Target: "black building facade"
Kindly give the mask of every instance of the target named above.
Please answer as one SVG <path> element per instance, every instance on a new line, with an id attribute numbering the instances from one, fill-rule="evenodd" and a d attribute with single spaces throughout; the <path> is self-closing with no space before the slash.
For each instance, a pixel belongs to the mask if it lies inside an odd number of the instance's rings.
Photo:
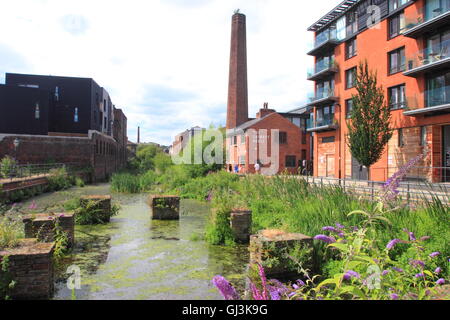
<path id="1" fill-rule="evenodd" d="M 108 93 L 91 78 L 84 78 L 49 76 L 19 74 L 7 73 L 5 83 L 2 90 L 10 93 L 5 93 L 8 99 L 0 98 L 0 118 L 14 119 L 14 125 L 10 125 L 0 120 L 0 132 L 4 133 L 41 134 L 58 133 L 87 134 L 89 130 L 95 130 L 112 136 L 113 106 Z M 26 122 L 18 119 L 27 119 L 36 115 L 36 104 L 39 103 L 40 116 L 37 123 L 30 127 Z M 36 93 L 40 92 L 40 99 L 46 98 L 46 102 L 40 100 L 36 102 Z M 22 92 L 27 92 L 26 99 L 20 97 Z"/>

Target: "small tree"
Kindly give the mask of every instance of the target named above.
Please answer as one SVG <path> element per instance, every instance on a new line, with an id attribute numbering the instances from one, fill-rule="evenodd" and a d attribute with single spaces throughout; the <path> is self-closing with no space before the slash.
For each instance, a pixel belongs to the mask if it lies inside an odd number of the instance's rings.
<path id="1" fill-rule="evenodd" d="M 391 113 L 389 106 L 385 102 L 383 88 L 377 86 L 377 73 L 369 70 L 367 61 L 359 64 L 355 80 L 355 86 L 358 94 L 352 96 L 353 108 L 350 115 L 350 119 L 347 121 L 348 131 L 348 145 L 353 156 L 360 164 L 366 166 L 368 169 L 381 158 L 384 148 L 392 136 L 393 131 L 390 127 Z"/>

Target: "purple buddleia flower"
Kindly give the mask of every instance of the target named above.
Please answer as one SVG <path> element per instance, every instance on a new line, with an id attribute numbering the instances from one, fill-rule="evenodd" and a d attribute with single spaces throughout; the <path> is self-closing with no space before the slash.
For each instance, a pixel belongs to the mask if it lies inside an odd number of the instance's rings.
<path id="1" fill-rule="evenodd" d="M 391 268 L 395 271 L 396 271 L 400 273 L 404 272 L 404 270 L 400 268 L 395 267 Z"/>
<path id="2" fill-rule="evenodd" d="M 323 227 L 322 230 L 324 231 L 328 231 L 337 233 L 339 232 L 335 227 L 329 226 L 325 226 L 327 227 Z"/>
<path id="3" fill-rule="evenodd" d="M 240 298 L 238 294 L 234 288 L 224 277 L 220 276 L 215 276 L 212 281 L 215 286 L 216 286 L 223 297 L 227 300 L 240 300 Z"/>
<path id="4" fill-rule="evenodd" d="M 435 282 L 437 283 L 435 284 L 440 285 L 444 285 L 445 283 L 445 279 L 441 278 Z"/>
<path id="5" fill-rule="evenodd" d="M 440 252 L 434 252 L 429 255 L 429 256 L 433 258 L 439 256 L 440 254 Z"/>
<path id="6" fill-rule="evenodd" d="M 345 228 L 345 226 L 339 223 L 334 224 L 338 227 L 337 228 L 341 229 L 341 230 Z"/>
<path id="7" fill-rule="evenodd" d="M 384 199 L 387 201 L 392 201 L 397 197 L 400 192 L 398 189 L 401 181 L 413 167 L 423 159 L 424 159 L 427 153 L 423 153 L 410 160 L 407 164 L 402 167 L 396 172 L 394 173 L 392 177 L 387 180 L 383 187 L 385 194 Z"/>
<path id="8" fill-rule="evenodd" d="M 332 243 L 336 242 L 336 239 L 333 237 L 328 236 L 324 235 L 317 235 L 313 238 L 316 240 L 318 240 L 328 243 Z"/>
<path id="9" fill-rule="evenodd" d="M 392 293 L 390 296 L 391 300 L 398 300 L 399 299 L 399 295 L 395 293 Z"/>
<path id="10" fill-rule="evenodd" d="M 410 241 L 416 241 L 417 240 L 413 232 L 409 232 L 409 237 Z"/>
<path id="11" fill-rule="evenodd" d="M 297 280 L 297 282 L 296 283 L 292 285 L 295 290 L 301 289 L 300 288 L 305 286 L 305 283 L 301 280 Z"/>
<path id="12" fill-rule="evenodd" d="M 213 191 L 209 191 L 209 192 L 206 198 L 206 201 L 211 202 L 213 197 Z"/>
<path id="13" fill-rule="evenodd" d="M 382 272 L 382 276 L 387 276 L 385 275 L 389 274 L 390 271 L 389 270 L 385 270 Z"/>
<path id="14" fill-rule="evenodd" d="M 402 241 L 399 239 L 394 239 L 392 240 L 387 244 L 386 248 L 389 250 L 391 250 L 394 246 L 400 242 Z"/>
<path id="15" fill-rule="evenodd" d="M 344 275 L 344 280 L 350 280 L 352 278 L 360 278 L 360 277 L 359 273 L 356 272 L 352 270 L 348 270 Z"/>
<path id="16" fill-rule="evenodd" d="M 270 300 L 268 299 L 267 284 L 267 280 L 264 269 L 261 264 L 257 263 L 258 267 L 259 275 L 261 279 L 262 288 L 263 290 L 262 294 L 264 299 L 262 300 Z"/>
<path id="17" fill-rule="evenodd" d="M 258 288 L 256 286 L 253 282 L 250 282 L 250 286 L 252 293 L 253 299 L 256 300 L 265 300 L 262 295 Z"/>
<path id="18" fill-rule="evenodd" d="M 423 261 L 419 260 L 412 260 L 409 262 L 412 266 L 417 267 L 425 267 L 425 263 Z"/>
<path id="19" fill-rule="evenodd" d="M 435 269 L 435 273 L 438 274 L 440 274 L 442 270 L 439 266 L 438 268 Z"/>
<path id="20" fill-rule="evenodd" d="M 414 276 L 417 278 L 424 278 L 425 276 L 425 274 L 423 273 L 419 273 Z"/>
<path id="21" fill-rule="evenodd" d="M 271 300 L 281 300 L 281 295 L 282 295 L 278 287 L 268 286 L 269 292 L 270 292 Z"/>

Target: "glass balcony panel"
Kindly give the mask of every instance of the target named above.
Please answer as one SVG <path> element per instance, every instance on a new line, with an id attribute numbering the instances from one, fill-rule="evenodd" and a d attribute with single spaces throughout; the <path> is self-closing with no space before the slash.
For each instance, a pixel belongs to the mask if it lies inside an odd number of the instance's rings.
<path id="1" fill-rule="evenodd" d="M 337 33 L 335 28 L 333 28 L 324 31 L 318 34 L 317 35 L 314 43 L 314 47 L 317 47 L 330 40 L 337 40 Z"/>
<path id="2" fill-rule="evenodd" d="M 450 58 L 450 40 L 448 40 L 441 42 L 434 41 L 432 38 L 428 42 L 428 47 L 412 54 L 407 58 L 407 70 L 411 70 L 417 68 L 428 65 Z"/>
<path id="3" fill-rule="evenodd" d="M 426 91 L 425 93 L 426 101 L 425 106 L 429 108 L 429 107 L 433 107 L 450 104 L 450 86 L 441 86 Z"/>
<path id="4" fill-rule="evenodd" d="M 450 0 L 428 0 L 423 8 L 419 10 L 413 15 L 406 18 L 406 31 L 407 31 L 418 26 L 434 19 L 450 11 Z"/>

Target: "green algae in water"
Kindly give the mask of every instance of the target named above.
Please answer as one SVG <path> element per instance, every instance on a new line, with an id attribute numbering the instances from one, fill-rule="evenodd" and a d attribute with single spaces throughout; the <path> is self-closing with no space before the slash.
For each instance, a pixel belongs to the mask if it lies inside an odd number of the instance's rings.
<path id="1" fill-rule="evenodd" d="M 248 262 L 248 249 L 240 246 L 234 248 L 210 246 L 203 241 L 191 241 L 192 234 L 203 234 L 209 207 L 195 201 L 183 200 L 181 206 L 181 221 L 150 221 L 150 209 L 146 203 L 147 195 L 113 195 L 113 201 L 117 201 L 123 207 L 118 215 L 112 218 L 111 223 L 106 225 L 76 227 L 76 245 L 72 255 L 66 260 L 57 277 L 55 299 L 71 299 L 71 292 L 66 288 L 65 281 L 68 277 L 63 271 L 71 264 L 79 265 L 82 273 L 82 289 L 76 291 L 76 299 L 139 299 L 221 299 L 220 295 L 211 282 L 212 277 L 218 274 L 224 275 L 231 280 L 233 284 L 242 289 L 245 283 L 245 269 Z M 72 195 L 93 194 L 109 194 L 109 185 L 75 188 L 74 192 L 44 195 L 35 200 L 38 206 L 55 200 L 64 201 Z"/>

